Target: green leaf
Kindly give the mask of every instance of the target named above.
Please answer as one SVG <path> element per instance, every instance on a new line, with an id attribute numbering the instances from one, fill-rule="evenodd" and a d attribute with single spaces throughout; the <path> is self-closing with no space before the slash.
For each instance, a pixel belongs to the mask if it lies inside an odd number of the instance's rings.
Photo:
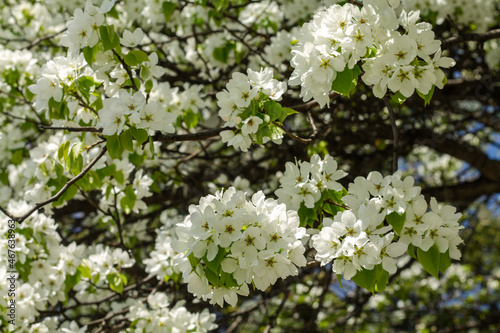
<path id="1" fill-rule="evenodd" d="M 264 108 L 266 112 L 270 117 L 271 122 L 281 118 L 283 113 L 282 106 L 278 103 L 274 101 L 269 100 L 264 103 Z M 286 118 L 286 113 L 285 116 Z"/>
<path id="2" fill-rule="evenodd" d="M 83 49 L 83 54 L 86 61 L 89 66 L 93 66 L 92 65 L 95 61 L 95 57 L 98 51 L 98 47 L 96 46 L 92 47 L 88 47 L 88 46 Z"/>
<path id="3" fill-rule="evenodd" d="M 194 256 L 194 253 L 190 253 L 190 255 L 188 257 L 189 263 L 190 261 L 191 266 L 193 269 L 194 270 L 201 260 L 201 258 L 198 258 Z"/>
<path id="4" fill-rule="evenodd" d="M 120 206 L 123 211 L 127 214 L 129 214 L 132 210 L 135 205 L 137 197 L 132 187 L 128 185 L 125 189 L 125 196 L 120 199 Z"/>
<path id="5" fill-rule="evenodd" d="M 232 274 L 228 273 L 222 271 L 220 277 L 221 284 L 227 288 L 230 288 L 239 286 L 237 282 L 234 278 Z"/>
<path id="6" fill-rule="evenodd" d="M 101 40 L 103 44 L 103 51 L 106 51 L 117 47 L 120 46 L 120 43 L 118 35 L 116 33 L 113 25 L 107 26 L 108 25 L 104 25 L 99 27 L 99 29 Z"/>
<path id="7" fill-rule="evenodd" d="M 75 274 L 71 275 L 66 275 L 65 284 L 65 294 L 67 295 L 70 290 L 81 280 L 82 276 L 81 272 L 80 270 L 76 270 Z"/>
<path id="8" fill-rule="evenodd" d="M 391 97 L 391 101 L 392 101 L 398 104 L 403 104 L 406 100 L 407 98 L 398 91 L 393 95 Z"/>
<path id="9" fill-rule="evenodd" d="M 317 220 L 317 215 L 314 209 L 312 208 L 307 208 L 304 203 L 305 202 L 302 202 L 298 211 L 298 215 L 300 220 L 300 226 L 303 227 L 314 224 L 315 223 L 313 222 Z"/>
<path id="10" fill-rule="evenodd" d="M 151 74 L 149 68 L 147 66 L 143 66 L 141 69 L 140 75 L 143 80 L 146 80 Z M 152 87 L 152 82 L 151 85 Z"/>
<path id="11" fill-rule="evenodd" d="M 203 258 L 204 261 L 208 269 L 218 274 L 220 272 L 221 264 L 226 254 L 225 249 L 219 246 L 218 248 L 218 252 L 214 259 L 212 261 L 208 261 L 206 255 Z"/>
<path id="12" fill-rule="evenodd" d="M 66 141 L 62 144 L 61 144 L 58 150 L 58 158 L 61 163 L 66 156 L 67 156 L 70 144 L 70 142 L 68 141 Z"/>
<path id="13" fill-rule="evenodd" d="M 80 264 L 77 269 L 79 271 L 80 271 L 82 277 L 84 278 L 91 279 L 91 273 L 90 269 L 86 266 L 82 264 Z"/>
<path id="14" fill-rule="evenodd" d="M 131 127 L 130 132 L 131 130 L 132 137 L 139 143 L 137 144 L 142 144 L 147 140 L 149 135 L 148 134 L 147 130 L 143 129 L 139 129 L 134 127 Z"/>
<path id="15" fill-rule="evenodd" d="M 214 5 L 217 11 L 222 11 L 228 7 L 229 5 L 229 0 L 214 0 Z"/>
<path id="16" fill-rule="evenodd" d="M 162 4 L 162 9 L 166 22 L 169 22 L 174 11 L 177 5 L 178 4 L 168 1 L 164 1 Z"/>
<path id="17" fill-rule="evenodd" d="M 82 95 L 85 99 L 87 101 L 89 101 L 91 90 L 91 89 L 95 84 L 94 80 L 90 77 L 87 76 L 83 76 L 78 79 L 77 84 L 78 90 Z"/>
<path id="18" fill-rule="evenodd" d="M 188 129 L 197 127 L 198 121 L 198 115 L 191 110 L 192 109 L 188 109 L 184 112 L 183 117 L 184 123 L 185 123 Z"/>
<path id="19" fill-rule="evenodd" d="M 152 155 L 151 158 L 154 158 L 155 154 L 153 139 L 150 135 L 149 138 L 149 144 L 151 155 Z"/>
<path id="20" fill-rule="evenodd" d="M 130 66 L 135 66 L 143 62 L 145 62 L 149 61 L 149 59 L 148 55 L 144 52 L 140 50 L 130 50 L 124 57 L 125 62 Z"/>
<path id="21" fill-rule="evenodd" d="M 117 135 L 115 134 L 106 138 L 106 144 L 108 151 L 109 154 L 112 159 L 117 159 L 121 157 L 124 147 L 120 146 L 120 141 Z"/>
<path id="22" fill-rule="evenodd" d="M 435 90 L 435 86 L 433 85 L 429 92 L 426 94 L 425 95 L 421 93 L 417 90 L 418 95 L 424 100 L 424 106 L 425 106 L 429 105 L 432 98 L 433 94 Z"/>
<path id="23" fill-rule="evenodd" d="M 374 287 L 374 291 L 380 292 L 384 291 L 387 285 L 389 278 L 389 273 L 383 269 L 380 269 L 379 273 L 378 274 L 377 280 Z"/>
<path id="24" fill-rule="evenodd" d="M 120 144 L 126 149 L 131 152 L 135 151 L 134 150 L 133 144 L 132 135 L 130 130 L 126 130 L 121 133 L 119 137 L 120 137 Z"/>
<path id="25" fill-rule="evenodd" d="M 441 257 L 438 246 L 435 243 L 428 251 L 424 251 L 418 247 L 417 254 L 418 260 L 426 271 L 435 277 L 439 279 L 440 257 Z"/>
<path id="26" fill-rule="evenodd" d="M 336 78 L 332 83 L 332 90 L 337 92 L 348 97 L 349 97 L 354 90 L 357 84 L 359 74 L 361 73 L 360 67 L 356 65 L 351 69 L 347 67 L 341 72 L 337 72 Z"/>
<path id="27" fill-rule="evenodd" d="M 110 289 L 121 294 L 123 293 L 123 289 L 127 282 L 127 278 L 122 274 L 115 272 L 114 272 L 107 274 L 106 279 L 110 285 Z"/>
<path id="28" fill-rule="evenodd" d="M 368 270 L 363 268 L 359 271 L 357 271 L 356 275 L 352 279 L 358 286 L 368 290 L 373 293 L 378 292 L 385 290 L 389 279 L 389 273 L 384 270 L 381 264 L 375 266 L 372 270 Z"/>
<path id="29" fill-rule="evenodd" d="M 352 279 L 357 285 L 368 290 L 373 293 L 382 291 L 386 288 L 388 281 L 389 277 L 389 273 L 384 270 L 381 264 L 375 266 L 372 270 L 368 270 L 363 268 L 359 271 L 356 274 Z"/>
<path id="30" fill-rule="evenodd" d="M 356 283 L 358 286 L 368 290 L 369 291 L 373 292 L 377 277 L 377 269 L 369 270 L 363 268 L 357 272 L 352 278 L 352 281 Z"/>
<path id="31" fill-rule="evenodd" d="M 124 56 L 124 60 L 127 65 L 130 66 L 136 66 L 138 63 L 138 61 L 132 52 L 130 52 Z"/>
<path id="32" fill-rule="evenodd" d="M 449 250 L 445 251 L 447 252 L 441 253 L 440 254 L 439 269 L 443 274 L 451 265 L 451 259 L 449 254 Z"/>
<path id="33" fill-rule="evenodd" d="M 53 206 L 56 207 L 62 205 L 65 201 L 69 201 L 70 200 L 75 196 L 78 191 L 78 189 L 75 185 L 71 185 L 61 196 L 58 200 L 53 203 Z M 63 180 L 65 184 L 65 182 L 68 180 Z M 60 190 L 59 188 L 56 192 Z"/>
<path id="34" fill-rule="evenodd" d="M 269 126 L 265 125 L 264 126 L 259 128 L 257 132 L 255 133 L 256 137 L 256 141 L 255 142 L 261 145 L 263 145 L 264 141 L 264 138 L 268 137 L 271 138 L 273 133 L 272 130 Z"/>
<path id="35" fill-rule="evenodd" d="M 153 81 L 151 80 L 147 80 L 145 83 L 145 88 L 146 94 L 149 94 L 151 91 L 153 87 Z M 144 71 L 141 71 L 141 76 L 143 72 Z"/>
<path id="36" fill-rule="evenodd" d="M 406 213 L 400 214 L 396 212 L 392 212 L 386 216 L 386 219 L 388 223 L 392 226 L 395 232 L 399 235 L 400 235 L 405 222 L 406 217 Z"/>
<path id="37" fill-rule="evenodd" d="M 417 259 L 417 257 L 415 253 L 415 247 L 410 243 L 408 247 L 408 253 L 411 258 Z"/>
<path id="38" fill-rule="evenodd" d="M 209 269 L 205 269 L 205 273 L 206 277 L 210 284 L 216 287 L 218 287 L 220 283 L 219 282 L 219 275 L 211 270 Z"/>
<path id="39" fill-rule="evenodd" d="M 70 170 L 72 175 L 75 176 L 77 175 L 82 171 L 83 167 L 83 158 L 80 154 L 77 158 L 74 158 L 70 166 L 71 169 Z"/>
<path id="40" fill-rule="evenodd" d="M 280 122 L 283 122 L 286 117 L 290 115 L 298 113 L 299 112 L 295 110 L 290 108 L 285 107 L 285 108 L 281 109 L 285 112 L 283 112 L 284 116 L 283 118 L 280 118 Z"/>
<path id="41" fill-rule="evenodd" d="M 214 48 L 212 55 L 213 55 L 214 59 L 218 61 L 226 64 L 229 58 L 229 54 L 231 50 L 235 49 L 235 44 L 231 43 L 227 43 L 222 47 Z"/>

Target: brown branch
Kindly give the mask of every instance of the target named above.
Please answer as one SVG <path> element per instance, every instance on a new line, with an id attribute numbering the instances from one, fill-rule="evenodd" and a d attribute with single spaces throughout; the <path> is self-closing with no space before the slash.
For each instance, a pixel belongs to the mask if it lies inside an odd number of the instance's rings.
<path id="1" fill-rule="evenodd" d="M 449 138 L 436 133 L 431 130 L 421 130 L 419 131 L 415 131 L 413 135 L 417 138 L 426 138 L 421 140 L 416 140 L 415 143 L 426 146 L 442 153 L 445 153 L 462 160 L 474 167 L 485 177 L 491 181 L 496 182 L 500 182 L 500 161 L 491 160 L 480 148 L 473 146 L 466 142 L 457 138 Z"/>
<path id="2" fill-rule="evenodd" d="M 311 125 L 312 130 L 312 134 L 310 136 L 311 139 L 315 138 L 317 136 L 318 132 L 318 130 L 316 126 L 310 110 L 308 110 L 307 115 L 308 113 L 308 118 Z"/>
<path id="3" fill-rule="evenodd" d="M 126 71 L 131 81 L 132 87 L 134 91 L 138 91 L 139 90 L 134 80 L 134 79 L 130 66 L 127 65 L 122 57 L 113 49 L 112 50 L 113 54 L 117 57 L 119 61 L 122 65 Z"/>
<path id="4" fill-rule="evenodd" d="M 306 144 L 310 143 L 313 140 L 311 139 L 305 139 L 298 136 L 297 136 L 289 131 L 281 124 L 274 122 L 272 123 L 280 128 L 289 136 L 294 140 L 301 143 Z"/>
<path id="5" fill-rule="evenodd" d="M 315 100 L 314 100 L 301 104 L 293 106 L 291 106 L 289 107 L 293 109 L 296 111 L 300 112 L 309 110 L 314 108 L 319 105 L 317 101 Z M 334 91 L 330 91 L 329 96 L 331 102 L 333 100 L 340 96 L 339 94 Z"/>
<path id="6" fill-rule="evenodd" d="M 80 179 L 85 176 L 85 175 L 99 160 L 105 154 L 107 150 L 106 145 L 93 160 L 76 176 L 68 181 L 59 191 L 59 192 L 52 197 L 42 202 L 36 203 L 34 207 L 29 210 L 28 212 L 21 216 L 15 216 L 9 213 L 4 209 L 0 207 L 1 211 L 13 220 L 14 220 L 20 223 L 22 222 L 34 212 L 42 207 L 59 199 L 66 191 L 69 187 L 75 183 Z"/>
<path id="7" fill-rule="evenodd" d="M 195 141 L 204 140 L 213 137 L 218 136 L 222 131 L 234 129 L 230 127 L 224 127 L 222 128 L 208 130 L 203 132 L 186 134 L 176 135 L 166 135 L 158 133 L 153 136 L 153 141 L 160 142 L 165 142 L 170 143 L 182 141 Z"/>
<path id="8" fill-rule="evenodd" d="M 92 127 L 58 127 L 52 126 L 40 125 L 39 128 L 44 129 L 63 130 L 65 130 L 69 132 L 90 132 L 101 133 L 103 129 L 99 129 Z"/>
<path id="9" fill-rule="evenodd" d="M 271 317 L 270 316 L 269 322 L 266 326 L 264 332 L 265 333 L 269 333 L 276 323 L 276 320 L 279 314 L 283 309 L 286 302 L 290 294 L 290 292 L 288 291 L 284 291 L 284 295 L 280 304 Z"/>
<path id="10" fill-rule="evenodd" d="M 28 39 L 22 38 L 11 39 L 3 37 L 0 37 L 0 40 L 2 40 L 8 43 L 9 42 L 29 42 L 29 44 L 22 48 L 28 49 L 28 50 L 39 44 L 44 41 L 52 38 L 66 31 L 67 29 L 68 28 L 64 28 L 64 29 L 60 31 L 46 36 L 40 37 L 30 42 Z"/>
<path id="11" fill-rule="evenodd" d="M 434 197 L 439 201 L 458 203 L 469 203 L 483 195 L 488 195 L 500 192 L 500 182 L 493 182 L 485 177 L 483 176 L 473 181 L 452 185 L 446 185 L 439 187 L 431 187 L 425 188 L 421 191 L 427 198 Z"/>
<path id="12" fill-rule="evenodd" d="M 86 108 L 90 110 L 97 116 L 98 116 L 98 113 L 93 107 L 89 106 L 77 92 L 76 92 L 71 95 L 74 97 L 79 101 L 81 106 Z"/>
<path id="13" fill-rule="evenodd" d="M 474 41 L 479 43 L 483 43 L 489 40 L 493 39 L 500 38 L 500 29 L 496 29 L 483 33 L 466 33 L 448 38 L 442 41 L 441 48 L 447 48 L 452 45 L 458 44 L 469 41 Z"/>
<path id="14" fill-rule="evenodd" d="M 399 132 L 396 124 L 394 112 L 389 100 L 387 97 L 384 97 L 384 102 L 389 112 L 391 123 L 392 130 L 393 134 L 393 151 L 392 172 L 394 173 L 398 170 L 398 166 L 399 146 Z"/>
<path id="15" fill-rule="evenodd" d="M 58 32 L 54 33 L 50 35 L 44 36 L 34 40 L 27 46 L 25 48 L 29 50 L 40 43 L 44 41 L 52 38 L 66 31 L 67 29 L 68 28 L 64 28 L 64 29 Z"/>

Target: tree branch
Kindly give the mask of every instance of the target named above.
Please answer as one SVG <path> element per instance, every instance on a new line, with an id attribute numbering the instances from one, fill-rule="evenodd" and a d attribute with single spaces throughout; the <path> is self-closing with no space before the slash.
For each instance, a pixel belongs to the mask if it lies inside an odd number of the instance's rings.
<path id="1" fill-rule="evenodd" d="M 217 136 L 223 131 L 234 129 L 230 127 L 223 127 L 216 129 L 208 130 L 203 132 L 186 134 L 178 135 L 167 135 L 158 133 L 153 136 L 153 141 L 160 142 L 167 142 L 169 143 L 181 141 L 197 141 L 206 139 Z"/>
<path id="2" fill-rule="evenodd" d="M 391 123 L 392 130 L 393 134 L 393 153 L 392 170 L 394 174 L 398 169 L 398 165 L 399 145 L 399 134 L 395 119 L 394 112 L 389 100 L 387 97 L 384 97 L 384 102 L 389 112 Z"/>
<path id="3" fill-rule="evenodd" d="M 500 29 L 496 29 L 483 33 L 466 33 L 456 36 L 451 37 L 443 41 L 441 47 L 443 48 L 447 48 L 453 45 L 458 44 L 469 41 L 473 41 L 481 43 L 493 39 L 500 38 Z"/>
<path id="4" fill-rule="evenodd" d="M 34 207 L 29 210 L 28 212 L 21 216 L 15 216 L 11 214 L 7 211 L 1 207 L 0 208 L 1 211 L 13 220 L 17 221 L 19 223 L 23 222 L 27 218 L 34 212 L 44 206 L 48 204 L 58 200 L 65 192 L 69 187 L 75 183 L 85 175 L 99 160 L 105 154 L 107 150 L 106 145 L 93 160 L 76 176 L 70 180 L 61 188 L 59 192 L 52 197 L 40 203 L 36 203 Z"/>

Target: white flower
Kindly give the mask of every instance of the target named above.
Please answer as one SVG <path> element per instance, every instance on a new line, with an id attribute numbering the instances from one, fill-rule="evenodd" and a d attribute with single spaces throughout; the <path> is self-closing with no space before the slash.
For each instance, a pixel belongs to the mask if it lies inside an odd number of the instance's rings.
<path id="1" fill-rule="evenodd" d="M 394 92 L 398 91 L 404 96 L 408 98 L 413 94 L 416 87 L 418 87 L 418 82 L 414 76 L 414 66 L 407 66 L 399 67 L 393 74 L 391 78 L 388 83 L 388 88 Z"/>
<path id="2" fill-rule="evenodd" d="M 134 32 L 133 33 L 126 29 L 124 31 L 123 36 L 124 37 L 120 38 L 120 43 L 124 46 L 131 48 L 135 47 L 136 46 L 141 43 L 142 39 L 143 41 L 144 34 L 141 28 L 136 28 Z"/>
<path id="3" fill-rule="evenodd" d="M 248 135 L 256 133 L 259 127 L 259 125 L 263 123 L 262 119 L 256 116 L 251 116 L 243 121 L 243 126 L 241 127 L 242 135 Z"/>
<path id="4" fill-rule="evenodd" d="M 304 253 L 305 249 L 300 239 L 305 236 L 305 229 L 299 227 L 299 219 L 295 212 L 287 211 L 285 206 L 272 199 L 266 199 L 262 191 L 254 194 L 251 201 L 247 200 L 245 194 L 232 187 L 225 191 L 217 192 L 215 196 L 211 195 L 201 199 L 199 205 L 193 205 L 189 208 L 190 214 L 177 226 L 178 241 L 173 244 L 174 249 L 181 252 L 178 259 L 182 266 L 184 281 L 188 283 L 188 290 L 203 299 L 210 299 L 210 303 L 222 305 L 226 302 L 234 306 L 237 301 L 237 294 L 248 295 L 248 283 L 253 283 L 259 290 L 264 290 L 278 279 L 299 273 L 296 265 L 302 266 L 306 264 Z M 210 284 L 206 277 L 206 270 L 215 268 L 204 268 L 202 261 L 210 267 L 216 255 L 220 263 L 221 273 L 211 277 Z M 199 263 L 187 258 L 192 255 L 202 260 Z M 216 286 L 212 284 L 215 278 L 220 280 Z"/>
<path id="5" fill-rule="evenodd" d="M 251 87 L 249 82 L 247 76 L 241 73 L 236 72 L 232 74 L 232 79 L 227 83 L 226 87 L 232 99 L 236 105 L 240 108 L 245 108 L 249 105 L 251 100 L 257 95 L 257 89 Z"/>
<path id="6" fill-rule="evenodd" d="M 29 86 L 28 89 L 33 93 L 37 95 L 37 97 L 34 103 L 35 111 L 39 112 L 48 107 L 48 103 L 51 98 L 58 102 L 62 100 L 63 91 L 59 84 L 58 80 L 54 78 L 51 79 L 45 76 L 43 76 L 37 80 L 37 83 Z"/>
<path id="7" fill-rule="evenodd" d="M 162 67 L 157 65 L 158 63 L 158 57 L 157 53 L 154 52 L 149 55 L 149 61 L 144 62 L 142 71 L 145 69 L 155 78 L 159 78 L 165 73 L 165 69 Z M 145 80 L 146 80 L 150 77 L 142 74 L 142 72 L 141 73 L 141 77 Z"/>
<path id="8" fill-rule="evenodd" d="M 99 115 L 100 121 L 96 126 L 103 128 L 102 135 L 108 135 L 119 134 L 122 132 L 125 121 L 124 111 L 119 100 L 115 98 L 105 99 L 103 102 L 103 108 L 99 111 Z"/>

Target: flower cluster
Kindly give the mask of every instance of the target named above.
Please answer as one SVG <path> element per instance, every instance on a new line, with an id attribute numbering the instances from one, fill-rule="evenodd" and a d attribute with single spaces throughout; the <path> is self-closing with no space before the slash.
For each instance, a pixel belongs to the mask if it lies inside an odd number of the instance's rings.
<path id="1" fill-rule="evenodd" d="M 222 305 L 226 302 L 233 306 L 237 304 L 237 294 L 246 295 L 250 292 L 247 284 L 252 283 L 258 290 L 263 290 L 275 283 L 277 279 L 298 274 L 298 267 L 305 266 L 304 247 L 301 240 L 305 235 L 305 229 L 299 226 L 299 219 L 296 212 L 286 210 L 286 206 L 272 199 L 266 199 L 263 193 L 259 192 L 253 195 L 251 201 L 246 200 L 245 193 L 231 187 L 224 191 L 202 198 L 199 205 L 190 206 L 190 213 L 183 222 L 178 224 L 177 233 L 179 240 L 173 243 L 174 249 L 181 253 L 177 259 L 180 263 L 184 281 L 188 283 L 188 290 L 198 297 Z"/>
<path id="2" fill-rule="evenodd" d="M 275 193 L 278 198 L 279 202 L 285 203 L 288 209 L 299 210 L 302 201 L 307 208 L 313 208 L 316 202 L 321 200 L 322 192 L 326 190 L 340 191 L 344 188 L 336 181 L 348 175 L 346 172 L 337 169 L 337 163 L 332 156 L 326 155 L 323 160 L 318 154 L 314 154 L 311 158 L 311 162 L 301 161 L 297 163 L 287 162 L 285 174 L 280 178 L 280 187 Z"/>
<path id="3" fill-rule="evenodd" d="M 99 42 L 99 27 L 104 24 L 105 19 L 104 14 L 110 11 L 114 4 L 115 0 L 104 0 L 100 8 L 93 6 L 91 1 L 88 0 L 83 11 L 80 7 L 75 9 L 73 19 L 67 23 L 67 30 L 61 38 L 61 44 L 69 48 L 69 54 L 75 55 L 78 54 L 80 49 L 86 46 L 93 47 Z"/>
<path id="4" fill-rule="evenodd" d="M 244 151 L 247 151 L 253 141 L 262 144 L 270 140 L 280 142 L 282 137 L 282 131 L 270 122 L 280 118 L 282 111 L 280 105 L 272 101 L 278 101 L 286 90 L 286 83 L 273 79 L 273 70 L 270 68 L 265 68 L 258 72 L 248 69 L 247 75 L 240 73 L 233 73 L 232 78 L 227 84 L 225 90 L 217 94 L 217 103 L 220 108 L 219 115 L 225 122 L 224 126 L 235 126 L 239 129 L 235 131 L 229 130 L 221 132 L 222 140 L 232 146 L 239 148 Z M 279 110 L 274 112 L 277 106 Z"/>
<path id="5" fill-rule="evenodd" d="M 142 301 L 138 301 L 130 307 L 127 317 L 132 323 L 133 330 L 129 332 L 153 333 L 154 332 L 198 332 L 202 333 L 210 331 L 216 328 L 215 319 L 215 314 L 210 314 L 207 308 L 199 313 L 191 313 L 179 302 L 172 307 L 166 293 L 158 292 L 147 296 L 147 306 Z"/>
<path id="6" fill-rule="evenodd" d="M 108 98 L 103 100 L 103 107 L 99 112 L 99 117 L 101 122 L 96 125 L 103 128 L 103 134 L 106 135 L 120 134 L 126 122 L 138 128 L 143 128 L 152 131 L 161 131 L 169 133 L 174 132 L 173 124 L 178 116 L 170 112 L 165 112 L 159 102 L 153 101 L 146 103 L 146 98 L 142 92 L 138 91 L 133 94 L 124 89 L 120 89 L 117 97 Z"/>
<path id="7" fill-rule="evenodd" d="M 36 84 L 31 85 L 27 88 L 33 93 L 37 95 L 34 104 L 34 109 L 38 112 L 48 108 L 49 102 L 52 99 L 57 102 L 61 102 L 63 95 L 63 87 L 72 85 L 75 80 L 84 75 L 90 74 L 90 70 L 86 66 L 83 54 L 75 57 L 56 57 L 42 66 L 39 77 Z"/>
<path id="8" fill-rule="evenodd" d="M 436 243 L 440 253 L 449 252 L 450 258 L 457 259 L 461 256 L 456 246 L 462 242 L 458 234 L 460 227 L 458 223 L 461 214 L 455 212 L 455 208 L 451 206 L 438 206 L 435 198 L 431 199 L 431 211 L 427 211 L 427 202 L 420 192 L 421 188 L 414 185 L 414 180 L 410 175 L 402 180 L 400 172 L 384 177 L 378 172 L 371 172 L 367 178 L 358 177 L 349 186 L 349 194 L 341 199 L 350 209 L 339 212 L 332 218 L 324 218 L 322 231 L 312 237 L 313 247 L 317 250 L 316 259 L 325 265 L 333 260 L 332 270 L 338 274 L 343 274 L 345 279 L 351 279 L 361 269 L 372 270 L 377 265 L 381 264 L 384 270 L 392 274 L 397 270 L 395 258 L 403 254 L 410 244 L 426 252 Z"/>
<path id="9" fill-rule="evenodd" d="M 365 74 L 362 78 L 365 83 L 373 85 L 373 94 L 381 99 L 386 93 L 388 87 L 394 93 L 399 92 L 406 98 L 410 97 L 416 89 L 420 94 L 427 95 L 435 86 L 441 89 L 445 82 L 445 75 L 441 68 L 448 68 L 454 66 L 455 61 L 451 58 L 441 56 L 440 41 L 436 40 L 431 24 L 423 22 L 417 23 L 419 16 L 419 11 L 407 13 L 403 11 L 398 22 L 405 28 L 405 35 L 395 31 L 391 33 L 391 37 L 382 40 L 376 50 L 376 56 L 367 60 L 363 66 Z"/>
<path id="10" fill-rule="evenodd" d="M 452 59 L 441 57 L 440 42 L 435 40 L 430 24 L 416 22 L 419 17 L 419 12 L 402 13 L 398 21 L 394 8 L 384 1 L 365 1 L 362 8 L 350 4 L 334 5 L 323 11 L 316 14 L 311 22 L 304 24 L 298 38 L 299 43 L 292 49 L 293 57 L 291 61 L 294 71 L 290 79 L 290 84 L 301 85 L 301 97 L 306 101 L 313 98 L 322 106 L 329 103 L 329 93 L 331 89 L 337 89 L 333 85 L 340 72 L 349 74 L 339 77 L 339 80 L 351 82 L 360 72 L 357 62 L 366 61 L 363 68 L 366 73 L 363 77 L 365 83 L 374 85 L 374 96 L 383 97 L 388 88 L 395 93 L 399 92 L 406 97 L 411 96 L 416 89 L 425 96 L 434 85 L 442 88 L 444 75 L 438 67 L 449 67 L 453 65 Z M 397 31 L 400 25 L 407 31 L 403 35 Z M 349 95 L 351 89 L 341 92 Z M 429 57 L 436 52 L 434 58 Z"/>

